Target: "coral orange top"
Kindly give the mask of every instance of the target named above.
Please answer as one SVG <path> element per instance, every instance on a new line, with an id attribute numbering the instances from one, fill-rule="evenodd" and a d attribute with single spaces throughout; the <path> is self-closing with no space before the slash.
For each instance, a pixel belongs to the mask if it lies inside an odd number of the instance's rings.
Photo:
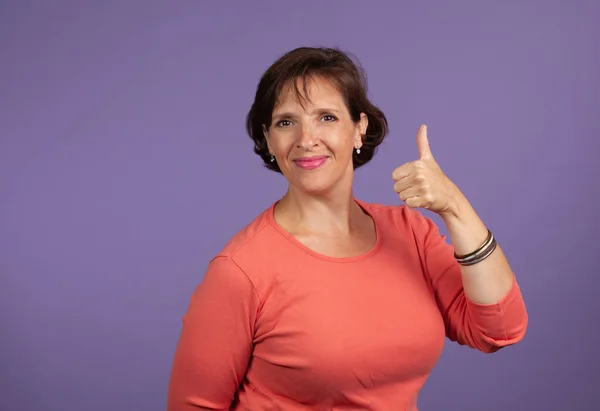
<path id="1" fill-rule="evenodd" d="M 353 258 L 330 258 L 311 251 L 279 226 L 273 218 L 274 204 L 237 234 L 209 264 L 207 272 L 191 298 L 175 355 L 168 395 L 168 411 L 207 410 L 348 410 L 415 411 L 418 393 L 441 354 L 445 337 L 485 352 L 492 352 L 522 339 L 529 319 L 517 282 L 503 299 L 495 304 L 481 305 L 470 301 L 463 292 L 459 266 L 453 256 L 453 250 L 432 221 L 417 211 L 404 206 L 384 206 L 356 201 L 374 219 L 377 235 L 376 245 L 368 252 Z"/>

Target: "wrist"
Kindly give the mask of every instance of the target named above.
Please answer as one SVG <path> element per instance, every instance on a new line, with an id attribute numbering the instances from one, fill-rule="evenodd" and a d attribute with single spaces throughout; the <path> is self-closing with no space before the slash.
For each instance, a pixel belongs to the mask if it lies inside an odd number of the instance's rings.
<path id="1" fill-rule="evenodd" d="M 458 196 L 451 201 L 451 206 L 443 213 L 439 214 L 448 229 L 449 234 L 457 254 L 462 255 L 467 254 L 480 247 L 488 234 L 488 230 L 466 198 L 463 196 Z"/>
<path id="2" fill-rule="evenodd" d="M 458 222 L 465 219 L 469 209 L 471 208 L 469 202 L 465 197 L 460 194 L 457 194 L 450 197 L 448 206 L 444 211 L 439 214 L 442 219 L 445 223 L 454 222 Z"/>

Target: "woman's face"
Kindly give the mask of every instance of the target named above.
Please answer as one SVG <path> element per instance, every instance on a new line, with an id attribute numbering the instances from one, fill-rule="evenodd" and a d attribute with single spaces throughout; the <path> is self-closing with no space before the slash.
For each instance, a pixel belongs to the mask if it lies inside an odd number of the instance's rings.
<path id="1" fill-rule="evenodd" d="M 274 108 L 271 123 L 264 131 L 270 153 L 274 156 L 283 174 L 294 187 L 302 191 L 315 194 L 324 194 L 342 180 L 352 181 L 353 169 L 352 155 L 355 148 L 360 148 L 362 144 L 361 136 L 365 134 L 368 123 L 367 117 L 363 112 L 358 123 L 353 122 L 340 92 L 327 80 L 321 77 L 315 77 L 307 81 L 307 94 L 299 101 L 293 87 L 284 87 Z M 304 84 L 299 80 L 297 89 L 304 90 Z"/>

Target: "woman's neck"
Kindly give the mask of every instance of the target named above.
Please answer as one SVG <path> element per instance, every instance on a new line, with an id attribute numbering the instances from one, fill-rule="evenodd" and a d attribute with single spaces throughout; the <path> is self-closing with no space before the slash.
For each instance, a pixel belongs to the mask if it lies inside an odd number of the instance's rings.
<path id="1" fill-rule="evenodd" d="M 275 208 L 275 217 L 279 224 L 293 234 L 314 234 L 339 235 L 350 234 L 359 220 L 365 216 L 361 208 L 355 201 L 351 187 L 344 192 L 340 191 L 323 195 L 312 195 L 308 193 L 304 193 L 291 186 Z"/>

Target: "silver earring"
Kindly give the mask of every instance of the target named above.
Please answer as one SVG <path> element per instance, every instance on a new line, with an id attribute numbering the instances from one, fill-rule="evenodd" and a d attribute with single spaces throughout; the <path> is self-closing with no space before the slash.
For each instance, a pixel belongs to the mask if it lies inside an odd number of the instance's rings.
<path id="1" fill-rule="evenodd" d="M 356 154 L 360 154 L 361 151 L 360 148 L 356 148 Z"/>
<path id="2" fill-rule="evenodd" d="M 275 158 L 272 154 L 270 157 L 270 161 L 272 164 L 275 160 Z"/>

